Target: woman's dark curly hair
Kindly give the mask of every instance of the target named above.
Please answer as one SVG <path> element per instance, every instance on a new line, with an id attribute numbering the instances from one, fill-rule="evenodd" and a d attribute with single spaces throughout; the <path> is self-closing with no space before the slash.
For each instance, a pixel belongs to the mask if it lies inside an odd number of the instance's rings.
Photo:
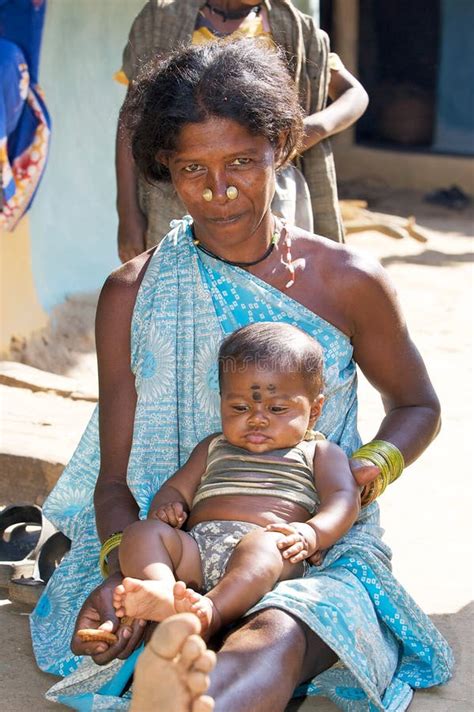
<path id="1" fill-rule="evenodd" d="M 235 41 L 214 41 L 201 46 L 188 47 L 175 52 L 164 61 L 154 60 L 147 64 L 137 81 L 131 86 L 121 113 L 121 126 L 129 133 L 134 158 L 139 170 L 148 181 L 171 181 L 168 168 L 157 160 L 158 151 L 175 151 L 181 128 L 186 124 L 202 122 L 213 116 L 231 119 L 246 127 L 250 133 L 266 137 L 273 146 L 277 146 L 282 135 L 287 135 L 281 158 L 282 166 L 299 151 L 303 132 L 302 113 L 294 84 L 279 53 L 266 47 L 259 41 L 242 39 Z"/>

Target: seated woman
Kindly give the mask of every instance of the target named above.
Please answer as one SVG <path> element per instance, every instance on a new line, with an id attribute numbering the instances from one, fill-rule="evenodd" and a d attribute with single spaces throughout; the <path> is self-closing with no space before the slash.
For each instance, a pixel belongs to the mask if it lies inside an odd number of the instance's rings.
<path id="1" fill-rule="evenodd" d="M 219 711 L 283 712 L 293 694 L 327 694 L 341 709 L 407 709 L 414 688 L 444 683 L 451 675 L 452 655 L 447 643 L 390 573 L 390 549 L 382 542 L 376 498 L 426 447 L 439 430 L 439 405 L 420 355 L 410 339 L 394 290 L 381 266 L 332 241 L 291 227 L 283 230 L 270 211 L 277 168 L 291 158 L 301 143 L 302 121 L 296 93 L 283 64 L 276 56 L 246 41 L 187 48 L 151 70 L 129 95 L 126 114 L 136 164 L 149 180 L 169 179 L 191 215 L 176 223 L 161 245 L 125 264 L 108 279 L 101 294 L 97 316 L 100 404 L 73 458 L 45 505 L 46 515 L 72 539 L 72 548 L 50 581 L 30 621 L 38 664 L 46 671 L 67 676 L 49 694 L 50 698 L 73 706 L 127 709 L 132 693 L 129 688 L 144 628 L 141 621 L 120 624 L 113 609 L 112 594 L 122 578 L 118 561 L 119 532 L 146 515 L 156 490 L 186 461 L 199 440 L 220 429 L 216 355 L 223 336 L 256 320 L 292 323 L 316 338 L 324 351 L 325 401 L 317 428 L 351 456 L 354 477 L 364 488 L 361 512 L 354 526 L 305 578 L 279 582 L 219 643 L 209 693 Z M 189 712 L 192 704 L 182 671 L 164 674 L 173 701 L 151 698 L 164 692 L 158 676 L 146 675 L 150 684 L 143 694 L 143 665 L 139 665 L 134 709 Z M 362 448 L 357 429 L 356 363 L 383 396 L 386 414 L 374 439 Z M 164 621 L 164 638 L 174 625 L 192 628 L 170 634 L 177 646 L 199 627 L 197 618 Z M 117 633 L 114 643 L 83 641 L 75 634 L 68 650 L 75 622 L 77 630 L 85 628 Z M 365 483 L 357 467 L 370 461 L 381 469 L 375 481 Z M 151 644 L 168 658 L 178 651 L 153 637 Z M 213 662 L 198 652 L 200 676 Z M 100 551 L 106 578 L 102 581 L 98 563 Z"/>

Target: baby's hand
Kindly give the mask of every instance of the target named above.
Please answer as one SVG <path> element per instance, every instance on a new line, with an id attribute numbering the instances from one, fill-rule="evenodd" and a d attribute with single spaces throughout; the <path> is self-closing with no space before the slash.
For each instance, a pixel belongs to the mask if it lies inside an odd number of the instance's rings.
<path id="1" fill-rule="evenodd" d="M 187 515 L 181 502 L 173 502 L 161 505 L 154 510 L 149 514 L 149 518 L 154 518 L 162 521 L 175 528 L 181 528 L 186 520 L 188 515 Z"/>
<path id="2" fill-rule="evenodd" d="M 301 562 L 314 554 L 317 550 L 317 539 L 316 532 L 308 524 L 296 522 L 292 523 L 281 522 L 268 525 L 265 529 L 267 531 L 279 532 L 284 535 L 277 543 L 277 547 L 281 552 L 283 558 L 288 560 L 294 564 Z"/>

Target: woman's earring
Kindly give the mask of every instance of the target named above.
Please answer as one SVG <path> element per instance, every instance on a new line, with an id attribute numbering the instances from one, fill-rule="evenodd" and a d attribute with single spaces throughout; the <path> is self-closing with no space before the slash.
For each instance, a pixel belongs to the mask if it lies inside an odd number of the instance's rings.
<path id="1" fill-rule="evenodd" d="M 212 201 L 213 197 L 213 194 L 211 189 L 207 188 L 203 190 L 202 195 L 203 199 L 207 202 L 208 202 Z"/>
<path id="2" fill-rule="evenodd" d="M 239 193 L 238 189 L 234 186 L 228 186 L 226 190 L 226 195 L 229 200 L 234 200 L 238 198 Z"/>

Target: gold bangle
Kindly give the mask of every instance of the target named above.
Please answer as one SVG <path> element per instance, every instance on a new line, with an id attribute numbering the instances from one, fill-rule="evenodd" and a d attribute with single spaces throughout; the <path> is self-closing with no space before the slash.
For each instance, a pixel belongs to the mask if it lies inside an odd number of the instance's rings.
<path id="1" fill-rule="evenodd" d="M 381 440 L 375 440 L 364 445 L 351 455 L 353 459 L 364 459 L 370 463 L 376 465 L 381 471 L 378 477 L 364 488 L 361 497 L 361 506 L 366 506 L 372 502 L 383 493 L 387 486 L 396 480 L 401 474 L 405 465 L 403 456 L 399 449 L 391 443 Z"/>
<path id="2" fill-rule="evenodd" d="M 108 562 L 107 558 L 110 553 L 116 548 L 120 545 L 122 539 L 123 533 L 121 532 L 117 532 L 113 534 L 102 544 L 99 557 L 99 567 L 103 578 L 108 578 Z"/>

